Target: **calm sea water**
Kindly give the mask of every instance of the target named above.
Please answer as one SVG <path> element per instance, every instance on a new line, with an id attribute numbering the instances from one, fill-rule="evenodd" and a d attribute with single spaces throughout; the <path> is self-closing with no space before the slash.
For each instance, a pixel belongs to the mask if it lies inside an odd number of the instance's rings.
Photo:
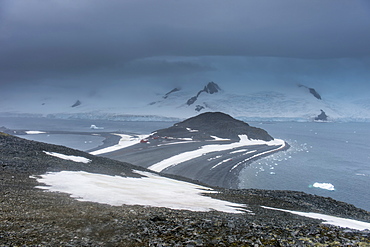
<path id="1" fill-rule="evenodd" d="M 356 206 L 370 211 L 370 123 L 308 123 L 286 122 L 258 123 L 253 121 L 250 125 L 265 129 L 275 138 L 283 139 L 291 145 L 290 149 L 259 160 L 244 168 L 240 174 L 240 188 L 253 188 L 303 191 L 308 193 L 331 197 L 338 200 L 350 203 Z M 13 129 L 40 130 L 53 130 L 83 132 L 110 132 L 119 131 L 127 133 L 147 134 L 155 130 L 172 126 L 174 122 L 148 122 L 73 120 L 29 118 L 0 118 L 0 125 Z M 100 145 L 103 139 L 99 136 L 73 135 L 54 135 L 43 134 L 22 136 L 29 139 L 67 146 L 82 150 L 87 150 Z M 331 183 L 334 187 L 335 191 L 312 187 L 315 182 L 322 183 Z M 103 130 L 89 130 L 92 124 L 105 129 Z"/>
<path id="2" fill-rule="evenodd" d="M 152 131 L 172 126 L 175 122 L 145 121 L 116 121 L 94 120 L 75 120 L 40 118 L 3 117 L 0 117 L 0 127 L 3 126 L 10 129 L 42 131 L 59 131 L 91 133 L 91 135 L 69 134 L 52 134 L 48 133 L 44 134 L 20 135 L 19 136 L 26 139 L 49 143 L 59 145 L 63 145 L 68 147 L 85 151 L 92 149 L 101 145 L 104 138 L 96 135 L 92 135 L 93 133 L 106 132 L 112 133 L 117 132 L 132 134 L 150 134 Z M 89 129 L 91 125 L 104 128 L 99 130 L 95 130 Z"/>
<path id="3" fill-rule="evenodd" d="M 240 174 L 240 188 L 252 188 L 286 190 L 293 190 L 330 197 L 353 204 L 356 206 L 370 211 L 370 123 L 294 123 L 278 122 L 266 124 L 251 123 L 251 125 L 265 129 L 274 137 L 285 140 L 291 145 L 290 149 L 259 160 L 244 168 Z M 315 183 L 330 183 L 335 187 L 334 191 L 318 188 L 311 186 Z"/>

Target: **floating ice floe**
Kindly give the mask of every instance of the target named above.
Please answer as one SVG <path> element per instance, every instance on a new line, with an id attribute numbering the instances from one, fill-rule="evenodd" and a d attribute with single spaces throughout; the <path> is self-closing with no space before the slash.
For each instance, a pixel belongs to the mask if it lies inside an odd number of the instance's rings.
<path id="1" fill-rule="evenodd" d="M 56 157 L 61 159 L 74 161 L 75 162 L 87 163 L 91 162 L 91 160 L 84 157 L 79 156 L 67 155 L 54 152 L 51 152 L 43 151 L 45 154 Z"/>
<path id="2" fill-rule="evenodd" d="M 44 134 L 47 132 L 39 131 L 25 131 L 26 134 L 31 134 L 29 135 L 34 134 Z"/>
<path id="3" fill-rule="evenodd" d="M 327 190 L 334 191 L 335 189 L 333 184 L 329 183 L 320 183 L 316 182 L 311 186 L 313 187 Z"/>
<path id="4" fill-rule="evenodd" d="M 96 125 L 92 125 L 91 124 L 90 129 L 99 130 L 104 129 L 104 127 L 97 127 Z"/>
<path id="5" fill-rule="evenodd" d="M 140 205 L 158 207 L 165 207 L 173 209 L 200 211 L 208 211 L 215 210 L 230 213 L 235 213 L 252 212 L 245 209 L 245 205 L 212 198 L 208 196 L 202 195 L 202 193 L 217 193 L 213 189 L 187 182 L 167 178 L 149 172 L 137 171 L 133 171 L 145 177 L 138 178 L 106 175 L 90 173 L 82 171 L 63 171 L 47 173 L 33 178 L 47 186 L 36 186 L 39 188 L 54 192 L 63 192 L 68 194 L 80 201 L 88 201 L 107 204 L 115 206 L 126 205 Z"/>
<path id="6" fill-rule="evenodd" d="M 115 151 L 121 149 L 137 144 L 141 142 L 141 140 L 142 140 L 149 136 L 147 135 L 142 135 L 134 136 L 123 134 L 115 134 L 117 133 L 113 134 L 121 137 L 118 144 L 108 147 L 91 152 L 90 153 L 90 154 L 97 155 L 101 154 Z"/>
<path id="7" fill-rule="evenodd" d="M 370 229 L 370 223 L 344 218 L 333 216 L 323 214 L 308 212 L 303 212 L 288 210 L 282 209 L 263 206 L 260 206 L 267 209 L 268 209 L 286 212 L 310 218 L 324 220 L 323 224 L 328 224 L 346 228 L 349 228 L 359 230 L 363 230 Z"/>

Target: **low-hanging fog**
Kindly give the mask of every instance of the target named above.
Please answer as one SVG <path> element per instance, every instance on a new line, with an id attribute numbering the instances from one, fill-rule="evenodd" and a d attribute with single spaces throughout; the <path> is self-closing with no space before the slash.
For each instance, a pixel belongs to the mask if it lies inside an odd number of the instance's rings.
<path id="1" fill-rule="evenodd" d="M 54 97 L 75 99 L 82 98 L 98 99 L 122 96 L 128 102 L 142 101 L 141 95 L 163 94 L 175 87 L 201 89 L 208 81 L 214 81 L 228 92 L 243 93 L 256 91 L 289 90 L 293 85 L 302 84 L 313 87 L 326 97 L 368 99 L 370 84 L 370 4 L 366 1 L 330 0 L 326 1 L 316 0 L 305 1 L 285 0 L 279 1 L 255 0 L 229 2 L 221 1 L 146 1 L 142 0 L 128 1 L 112 1 L 84 0 L 78 1 L 2 0 L 0 4 L 0 103 L 4 105 L 14 101 L 26 103 L 28 99 Z"/>

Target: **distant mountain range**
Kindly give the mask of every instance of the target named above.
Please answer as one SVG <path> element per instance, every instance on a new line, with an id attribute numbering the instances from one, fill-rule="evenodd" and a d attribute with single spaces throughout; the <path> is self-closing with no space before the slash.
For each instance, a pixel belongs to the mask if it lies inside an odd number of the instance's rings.
<path id="1" fill-rule="evenodd" d="M 328 99 L 321 95 L 318 90 L 305 85 L 299 84 L 291 88 L 283 88 L 280 90 L 269 90 L 249 93 L 241 90 L 238 94 L 234 93 L 229 93 L 226 85 L 226 90 L 214 82 L 209 82 L 199 92 L 192 94 L 182 92 L 180 88 L 176 88 L 165 94 L 163 98 L 149 104 L 153 111 L 161 111 L 174 112 L 174 108 L 179 114 L 174 115 L 186 114 L 190 115 L 192 111 L 194 115 L 198 112 L 217 111 L 225 112 L 239 118 L 246 120 L 280 120 L 313 121 L 319 120 L 324 121 L 349 120 L 354 121 L 365 121 L 370 119 L 370 107 L 360 102 L 347 102 L 339 100 Z"/>
<path id="2" fill-rule="evenodd" d="M 353 100 L 347 100 L 336 97 L 331 97 L 320 92 L 319 88 L 313 88 L 306 85 L 298 84 L 276 88 L 266 86 L 266 90 L 253 91 L 242 88 L 236 88 L 225 83 L 222 85 L 215 82 L 200 84 L 198 89 L 185 86 L 165 89 L 147 85 L 138 92 L 125 91 L 122 97 L 108 88 L 105 95 L 99 97 L 74 94 L 58 95 L 49 94 L 45 98 L 45 91 L 26 100 L 14 98 L 3 99 L 0 105 L 0 115 L 22 115 L 27 114 L 60 118 L 77 118 L 131 120 L 173 120 L 184 119 L 202 113 L 219 111 L 224 112 L 244 121 L 313 121 L 317 120 L 332 121 L 370 121 L 370 100 L 363 99 Z M 322 118 L 323 111 L 327 118 Z"/>

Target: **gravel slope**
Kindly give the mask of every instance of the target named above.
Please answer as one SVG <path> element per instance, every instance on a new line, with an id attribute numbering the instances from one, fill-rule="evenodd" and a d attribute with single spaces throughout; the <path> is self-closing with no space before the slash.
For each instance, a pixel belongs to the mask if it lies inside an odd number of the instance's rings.
<path id="1" fill-rule="evenodd" d="M 214 211 L 210 212 L 197 212 L 140 206 L 112 206 L 88 202 L 81 202 L 71 198 L 67 194 L 46 192 L 35 188 L 37 181 L 28 176 L 40 174 L 50 171 L 69 170 L 81 170 L 98 173 L 137 176 L 131 169 L 142 169 L 129 164 L 89 155 L 80 151 L 58 146 L 29 141 L 0 133 L 0 184 L 1 188 L 0 201 L 0 246 L 173 246 L 252 246 L 324 246 L 370 246 L 370 231 L 359 231 L 320 224 L 321 220 L 315 220 L 283 212 L 261 208 L 260 205 L 303 211 L 311 211 L 351 218 L 370 222 L 370 213 L 348 204 L 330 199 L 298 192 L 251 190 L 233 190 L 219 189 L 220 193 L 210 195 L 217 198 L 246 204 L 255 214 L 231 214 Z M 89 158 L 93 161 L 87 164 L 63 160 L 44 154 L 44 150 Z"/>

